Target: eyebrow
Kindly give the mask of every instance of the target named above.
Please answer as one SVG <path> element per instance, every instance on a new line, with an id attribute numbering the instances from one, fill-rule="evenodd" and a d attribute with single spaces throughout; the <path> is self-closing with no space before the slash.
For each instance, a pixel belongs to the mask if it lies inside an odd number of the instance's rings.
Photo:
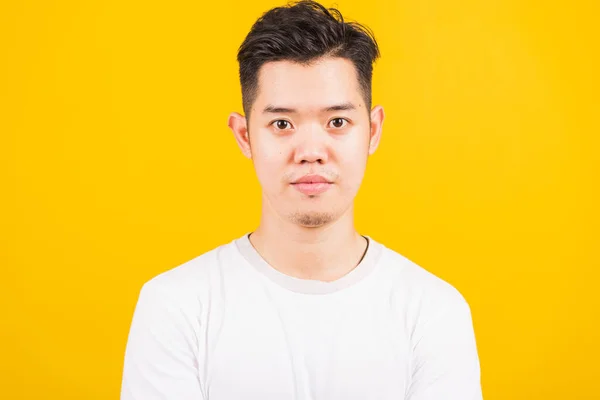
<path id="1" fill-rule="evenodd" d="M 321 112 L 342 111 L 351 110 L 355 110 L 356 108 L 353 103 L 348 102 L 339 104 L 326 107 L 320 110 Z M 285 107 L 279 107 L 271 105 L 268 105 L 264 108 L 263 113 L 288 113 L 292 114 L 294 113 L 298 113 L 297 109 Z"/>

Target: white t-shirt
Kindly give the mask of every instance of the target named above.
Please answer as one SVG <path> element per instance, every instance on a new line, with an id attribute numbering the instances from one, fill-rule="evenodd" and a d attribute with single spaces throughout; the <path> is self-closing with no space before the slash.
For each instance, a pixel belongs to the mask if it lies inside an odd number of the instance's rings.
<path id="1" fill-rule="evenodd" d="M 479 362 L 470 309 L 462 295 L 452 286 L 396 252 L 367 236 L 369 243 L 362 261 L 348 274 L 333 282 L 299 279 L 284 274 L 271 267 L 254 248 L 246 235 L 216 248 L 157 276 L 145 283 L 141 290 L 132 321 L 125 353 L 121 400 L 447 400 L 482 400 Z"/>

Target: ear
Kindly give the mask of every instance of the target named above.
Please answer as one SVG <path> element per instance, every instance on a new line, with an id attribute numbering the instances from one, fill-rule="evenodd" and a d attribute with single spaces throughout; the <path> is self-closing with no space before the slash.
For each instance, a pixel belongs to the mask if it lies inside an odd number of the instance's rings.
<path id="1" fill-rule="evenodd" d="M 377 148 L 379 144 L 381 138 L 382 130 L 385 114 L 382 106 L 378 105 L 372 109 L 371 114 L 370 138 L 369 147 L 369 155 L 373 154 Z"/>
<path id="2" fill-rule="evenodd" d="M 236 112 L 232 112 L 229 116 L 228 121 L 228 126 L 233 133 L 237 143 L 241 150 L 244 155 L 251 160 L 252 156 L 249 137 L 246 118 L 242 115 Z"/>

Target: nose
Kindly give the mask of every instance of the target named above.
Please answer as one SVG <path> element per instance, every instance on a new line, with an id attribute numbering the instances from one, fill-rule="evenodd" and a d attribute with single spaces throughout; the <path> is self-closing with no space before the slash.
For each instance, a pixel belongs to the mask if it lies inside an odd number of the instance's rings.
<path id="1" fill-rule="evenodd" d="M 295 163 L 313 163 L 317 162 L 324 165 L 328 160 L 328 146 L 327 144 L 328 134 L 321 129 L 315 128 L 303 130 L 305 132 L 298 132 L 298 141 L 295 147 L 294 158 Z"/>

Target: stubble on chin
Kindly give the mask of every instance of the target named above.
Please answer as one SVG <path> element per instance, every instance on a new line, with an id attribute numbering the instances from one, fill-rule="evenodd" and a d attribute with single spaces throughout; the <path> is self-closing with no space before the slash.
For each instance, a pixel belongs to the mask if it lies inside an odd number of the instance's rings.
<path id="1" fill-rule="evenodd" d="M 322 212 L 294 212 L 289 217 L 292 222 L 298 225 L 305 227 L 309 227 L 313 228 L 322 226 L 331 222 L 336 218 L 332 213 Z"/>

